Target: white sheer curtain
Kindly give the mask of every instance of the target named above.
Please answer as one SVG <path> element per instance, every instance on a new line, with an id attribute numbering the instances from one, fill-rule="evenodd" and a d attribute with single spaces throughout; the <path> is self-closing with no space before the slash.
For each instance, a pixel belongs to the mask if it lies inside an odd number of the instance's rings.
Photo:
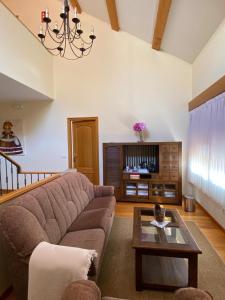
<path id="1" fill-rule="evenodd" d="M 225 207 L 225 92 L 190 112 L 189 138 L 188 147 L 188 180 L 199 189 L 213 199 L 221 204 Z"/>

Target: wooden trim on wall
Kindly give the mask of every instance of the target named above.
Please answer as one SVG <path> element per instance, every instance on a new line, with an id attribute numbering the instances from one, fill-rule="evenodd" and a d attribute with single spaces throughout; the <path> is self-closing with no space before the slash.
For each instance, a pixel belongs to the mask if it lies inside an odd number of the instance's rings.
<path id="1" fill-rule="evenodd" d="M 71 118 L 67 118 L 67 124 L 68 140 L 68 168 L 70 168 L 71 170 L 73 162 L 72 157 L 72 131 L 71 127 L 72 121 L 75 119 Z"/>
<path id="2" fill-rule="evenodd" d="M 1 204 L 19 196 L 23 195 L 23 194 L 41 186 L 47 183 L 52 181 L 61 176 L 60 174 L 56 174 L 41 180 L 32 184 L 29 184 L 28 186 L 21 188 L 17 190 L 4 195 L 0 197 L 0 204 Z"/>
<path id="3" fill-rule="evenodd" d="M 214 83 L 208 88 L 196 97 L 189 102 L 189 111 L 191 111 L 215 97 L 224 92 L 225 92 L 225 75 L 222 77 Z"/>
<path id="4" fill-rule="evenodd" d="M 160 50 L 162 41 L 166 26 L 170 9 L 172 1 L 173 0 L 160 0 L 159 3 L 156 21 L 153 38 L 152 44 L 152 48 L 156 50 Z"/>
<path id="5" fill-rule="evenodd" d="M 116 4 L 115 0 L 106 0 L 106 3 L 109 17 L 111 25 L 111 28 L 116 31 L 119 31 L 120 29 L 119 24 L 117 11 Z"/>

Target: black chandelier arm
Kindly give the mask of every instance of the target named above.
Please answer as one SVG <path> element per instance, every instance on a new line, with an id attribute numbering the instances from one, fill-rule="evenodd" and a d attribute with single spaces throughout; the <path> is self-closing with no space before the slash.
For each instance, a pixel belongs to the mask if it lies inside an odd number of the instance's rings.
<path id="1" fill-rule="evenodd" d="M 53 36 L 50 28 L 49 27 L 48 25 L 47 27 L 47 31 L 49 35 L 55 43 L 59 44 L 64 41 L 64 37 L 61 41 L 60 39 L 62 38 L 60 36 L 59 40 L 56 40 Z"/>
<path id="2" fill-rule="evenodd" d="M 44 47 L 47 51 L 50 51 L 52 55 L 57 56 L 60 54 L 59 52 L 56 54 L 51 51 L 54 51 L 59 50 L 56 48 L 49 48 L 46 46 L 44 46 L 46 45 L 42 43 Z"/>
<path id="3" fill-rule="evenodd" d="M 70 58 L 65 56 L 63 58 L 70 61 L 74 61 L 78 59 L 82 58 L 82 56 L 80 57 L 78 56 L 74 58 Z"/>
<path id="4" fill-rule="evenodd" d="M 44 46 L 45 39 L 47 34 L 47 27 L 45 27 L 45 30 L 44 37 L 41 38 L 41 42 Z"/>
<path id="5" fill-rule="evenodd" d="M 43 46 L 49 51 L 59 50 L 57 49 L 60 47 L 61 47 L 64 41 L 64 38 L 59 45 L 56 46 L 58 47 L 53 48 L 47 47 L 44 43 L 44 41 L 42 41 Z"/>
<path id="6" fill-rule="evenodd" d="M 78 35 L 77 32 L 77 24 L 75 24 L 73 28 L 73 29 L 70 30 L 70 37 L 69 38 L 70 42 L 72 42 L 76 39 L 79 39 L 80 37 L 79 33 Z"/>
<path id="7" fill-rule="evenodd" d="M 54 29 L 53 31 L 50 26 L 47 26 L 47 32 L 48 32 L 50 37 L 57 43 L 60 43 L 60 39 L 63 37 L 63 33 L 62 35 L 57 34 L 55 34 Z M 54 37 L 54 33 L 55 35 Z M 57 39 L 59 40 L 56 40 Z"/>
<path id="8" fill-rule="evenodd" d="M 85 44 L 90 45 L 94 44 L 93 43 L 93 39 L 92 38 L 90 42 L 89 42 L 84 39 L 81 37 L 80 37 L 82 42 Z"/>
<path id="9" fill-rule="evenodd" d="M 85 48 L 84 46 L 85 51 L 83 52 L 85 52 L 90 49 L 91 49 L 93 45 L 93 41 L 90 45 L 89 43 L 89 46 Z M 79 47 L 79 49 L 80 49 L 80 48 Z"/>
<path id="10" fill-rule="evenodd" d="M 72 39 L 69 41 L 72 43 L 76 40 L 82 39 L 81 38 L 79 34 L 77 34 L 76 30 L 73 34 L 71 34 Z"/>
<path id="11" fill-rule="evenodd" d="M 64 20 L 63 20 L 60 26 L 58 34 L 57 33 L 56 37 L 60 38 L 64 36 L 64 32 L 61 32 L 64 24 Z"/>
<path id="12" fill-rule="evenodd" d="M 81 55 L 78 55 L 75 51 L 72 46 L 74 45 L 71 43 L 69 43 L 70 48 L 72 52 L 77 58 L 81 58 L 82 57 L 82 53 Z M 79 51 L 81 50 L 78 48 L 77 47 L 75 48 L 80 50 Z"/>
<path id="13" fill-rule="evenodd" d="M 65 55 L 66 48 L 67 40 L 65 37 L 64 42 L 65 42 L 63 51 L 60 51 L 60 56 L 62 57 L 66 56 Z"/>
<path id="14" fill-rule="evenodd" d="M 80 51 L 80 47 L 77 46 L 72 42 L 69 44 L 75 48 Z"/>
<path id="15" fill-rule="evenodd" d="M 83 54 L 83 56 L 88 56 L 90 54 L 91 50 L 92 47 L 88 47 L 90 48 L 87 48 Z M 89 51 L 86 51 L 87 50 Z"/>

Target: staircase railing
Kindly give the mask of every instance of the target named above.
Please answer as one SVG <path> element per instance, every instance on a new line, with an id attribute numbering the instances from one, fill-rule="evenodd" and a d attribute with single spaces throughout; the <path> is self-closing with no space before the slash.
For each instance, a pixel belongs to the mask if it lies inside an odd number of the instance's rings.
<path id="1" fill-rule="evenodd" d="M 2 152 L 0 152 L 0 196 L 7 193 L 12 192 L 35 182 L 37 182 L 50 176 L 53 176 L 54 174 L 58 174 L 58 172 L 34 171 L 22 171 L 22 170 L 21 166 L 7 155 Z"/>

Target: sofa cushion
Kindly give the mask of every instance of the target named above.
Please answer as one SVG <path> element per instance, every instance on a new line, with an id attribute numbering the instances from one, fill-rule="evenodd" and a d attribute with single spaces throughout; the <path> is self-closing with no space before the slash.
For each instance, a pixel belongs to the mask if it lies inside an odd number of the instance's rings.
<path id="1" fill-rule="evenodd" d="M 90 229 L 88 230 L 83 230 L 72 232 L 67 233 L 62 240 L 61 239 L 60 245 L 66 246 L 77 247 L 87 249 L 93 249 L 97 251 L 98 256 L 94 261 L 96 268 L 98 274 L 98 269 L 103 250 L 104 249 L 105 235 L 104 231 L 101 229 Z"/>
<path id="2" fill-rule="evenodd" d="M 81 230 L 99 228 L 103 229 L 106 233 L 110 223 L 109 218 L 111 217 L 111 213 L 109 209 L 105 208 L 98 208 L 100 209 L 87 210 L 83 211 L 76 219 L 71 225 L 68 230 L 68 232 Z"/>
<path id="3" fill-rule="evenodd" d="M 102 208 L 106 208 L 109 209 L 111 213 L 113 212 L 115 207 L 116 201 L 115 197 L 113 196 L 107 196 L 103 197 L 99 197 L 95 198 L 90 202 L 86 208 L 86 210 L 90 210 Z"/>
<path id="4" fill-rule="evenodd" d="M 32 213 L 28 210 L 21 206 L 6 206 L 2 211 L 0 222 L 0 226 L 3 237 L 7 242 L 8 245 L 15 254 L 23 259 L 30 256 L 36 245 L 43 241 L 48 241 L 48 237 L 38 221 Z"/>
<path id="5" fill-rule="evenodd" d="M 94 197 L 94 187 L 92 183 L 90 181 L 85 175 L 78 172 L 67 172 L 69 173 L 64 173 L 62 177 L 67 184 L 70 190 L 72 199 L 74 197 L 80 196 L 79 193 L 79 191 L 84 191 L 87 196 L 88 202 L 90 202 Z"/>

